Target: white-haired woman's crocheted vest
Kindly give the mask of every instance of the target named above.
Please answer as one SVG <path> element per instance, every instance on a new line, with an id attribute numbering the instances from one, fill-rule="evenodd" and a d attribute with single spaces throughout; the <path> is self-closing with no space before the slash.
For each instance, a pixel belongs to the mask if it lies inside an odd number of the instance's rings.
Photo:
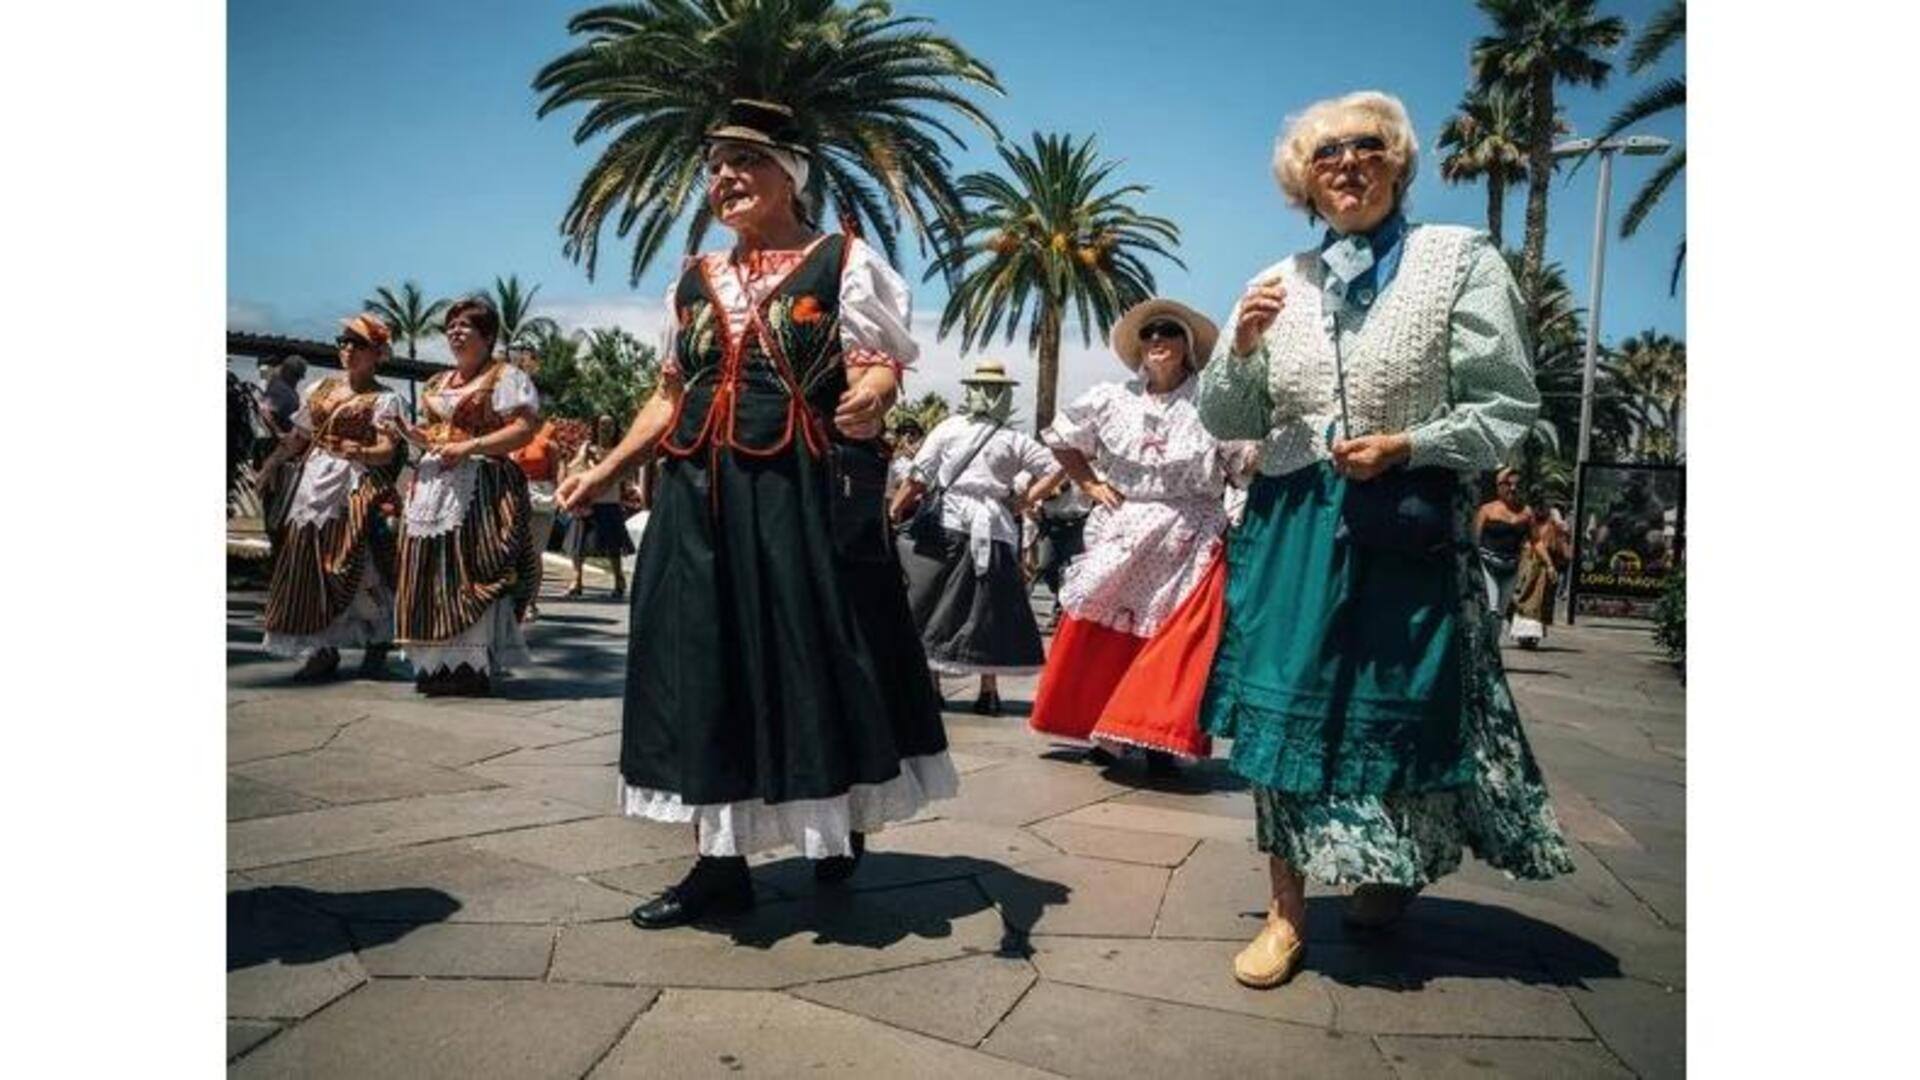
<path id="1" fill-rule="evenodd" d="M 1449 404 L 1449 317 L 1471 265 L 1475 230 L 1459 226 L 1417 225 L 1408 229 L 1397 273 L 1358 326 L 1343 333 L 1341 361 L 1346 371 L 1348 414 L 1352 435 L 1394 433 L 1435 417 Z M 1330 457 L 1327 432 L 1340 418 L 1336 365 L 1322 293 L 1323 266 L 1317 249 L 1297 254 L 1263 273 L 1262 278 L 1278 274 L 1286 287 L 1286 306 L 1263 337 L 1270 357 L 1268 388 L 1274 408 L 1272 430 L 1263 444 L 1262 472 L 1282 475 Z"/>

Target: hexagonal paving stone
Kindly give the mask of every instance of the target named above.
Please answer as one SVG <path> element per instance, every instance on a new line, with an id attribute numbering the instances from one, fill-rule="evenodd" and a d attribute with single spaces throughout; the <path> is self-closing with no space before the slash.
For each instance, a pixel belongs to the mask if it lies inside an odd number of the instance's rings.
<path id="1" fill-rule="evenodd" d="M 985 1051 L 1068 1076 L 1100 1078 L 1173 1077 L 1242 1077 L 1284 1075 L 1392 1078 L 1392 1073 L 1368 1039 L 1312 1028 L 1042 981 L 1035 986 L 981 1047 Z"/>
<path id="2" fill-rule="evenodd" d="M 229 1073 L 238 1078 L 294 1076 L 354 1080 L 377 1077 L 526 1080 L 576 1078 L 585 1074 L 656 995 L 651 989 L 551 985 L 537 982 L 386 980 L 370 984 L 326 1012 L 286 1032 L 239 1061 Z"/>
<path id="3" fill-rule="evenodd" d="M 645 1077 L 822 1076 L 962 1078 L 1037 1077 L 1041 1075 L 1023 1066 L 778 993 L 675 989 L 666 991 L 592 1075 L 595 1080 Z"/>
<path id="4" fill-rule="evenodd" d="M 777 988 L 999 950 L 1005 934 L 998 914 L 971 882 L 943 882 L 878 892 L 829 892 L 790 901 L 763 901 L 750 912 L 702 925 L 661 930 L 641 930 L 624 921 L 567 927 L 561 933 L 549 979 L 569 981 L 733 988 Z"/>
<path id="5" fill-rule="evenodd" d="M 1176 867 L 1192 853 L 1199 841 L 1195 837 L 1077 824 L 1068 816 L 1031 825 L 1028 830 L 1069 854 L 1091 858 L 1167 867 Z"/>
<path id="6" fill-rule="evenodd" d="M 1402 1077 L 1432 1077 L 1441 1080 L 1477 1080 L 1490 1076 L 1560 1080 L 1624 1080 L 1633 1076 L 1599 1042 L 1522 1039 L 1381 1036 L 1376 1040 L 1397 1074 Z"/>
<path id="7" fill-rule="evenodd" d="M 500 925 L 442 923 L 411 928 L 395 937 L 391 924 L 353 924 L 350 929 L 362 946 L 359 956 L 364 969 L 376 977 L 506 978 L 541 979 L 549 963 L 555 930 L 548 926 Z"/>
<path id="8" fill-rule="evenodd" d="M 1329 983 L 1309 969 L 1299 973 L 1279 992 L 1250 990 L 1232 979 L 1232 958 L 1244 946 L 1237 942 L 1194 940 L 1151 940 L 1049 936 L 1035 939 L 1032 961 L 1046 980 L 1200 1007 L 1323 1027 L 1332 1025 L 1336 1008 Z"/>
<path id="9" fill-rule="evenodd" d="M 589 812 L 571 804 L 511 789 L 464 792 L 324 809 L 229 824 L 227 831 L 228 866 L 243 869 L 499 831 L 510 828 L 552 823 L 589 816 Z"/>
<path id="10" fill-rule="evenodd" d="M 1022 959 L 985 955 L 793 988 L 793 995 L 899 1027 L 969 1046 L 976 1045 L 1013 1006 L 1036 978 L 1033 968 Z"/>
<path id="11" fill-rule="evenodd" d="M 338 805 L 480 789 L 496 786 L 495 782 L 478 776 L 422 763 L 359 751 L 329 748 L 240 765 L 230 771 L 236 775 Z"/>
<path id="12" fill-rule="evenodd" d="M 1058 856 L 1024 865 L 1019 871 L 999 871 L 981 876 L 980 884 L 1000 907 L 1010 927 L 1031 934 L 1067 934 L 1146 937 L 1151 933 L 1170 872 L 1164 868 L 1087 859 L 1076 856 Z"/>
<path id="13" fill-rule="evenodd" d="M 413 910 L 396 891 L 430 882 L 434 896 L 449 898 L 454 908 L 438 916 L 452 922 L 564 923 L 623 917 L 632 906 L 631 897 L 581 878 L 480 851 L 464 843 L 455 841 L 376 852 L 368 852 L 257 871 L 255 876 L 278 883 L 302 886 L 326 895 L 315 902 L 340 915 L 362 921 L 410 921 L 430 913 Z"/>

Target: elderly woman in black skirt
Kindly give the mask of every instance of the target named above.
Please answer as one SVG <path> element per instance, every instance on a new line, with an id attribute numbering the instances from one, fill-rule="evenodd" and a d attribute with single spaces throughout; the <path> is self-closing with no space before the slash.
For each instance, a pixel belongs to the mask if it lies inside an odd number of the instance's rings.
<path id="1" fill-rule="evenodd" d="M 585 559 L 592 557 L 606 557 L 613 577 L 612 599 L 619 600 L 625 596 L 624 557 L 634 553 L 634 547 L 626 527 L 626 516 L 622 499 L 623 490 L 634 470 L 629 469 L 628 474 L 605 486 L 595 497 L 587 514 L 573 517 L 564 541 L 566 553 L 572 562 L 574 577 L 566 596 L 577 597 L 582 594 Z M 566 474 L 584 473 L 602 461 L 617 439 L 617 428 L 612 416 L 602 415 L 597 419 L 594 438 L 582 445 L 566 468 Z"/>
<path id="2" fill-rule="evenodd" d="M 622 738 L 620 800 L 626 815 L 694 825 L 700 858 L 685 879 L 632 912 L 640 928 L 680 925 L 708 913 L 743 910 L 754 900 L 745 856 L 789 844 L 815 862 L 816 877 L 829 883 L 849 877 L 864 849 L 864 834 L 958 791 L 935 688 L 913 626 L 882 513 L 887 461 L 879 437 L 904 364 L 914 359 L 908 291 L 899 275 L 859 239 L 817 231 L 806 196 L 813 159 L 790 110 L 742 100 L 708 137 L 706 191 L 713 217 L 737 236 L 733 248 L 692 259 L 667 296 L 671 322 L 660 387 L 603 461 L 562 483 L 560 502 L 576 514 L 640 460 L 659 456 L 659 476 L 636 564 Z"/>

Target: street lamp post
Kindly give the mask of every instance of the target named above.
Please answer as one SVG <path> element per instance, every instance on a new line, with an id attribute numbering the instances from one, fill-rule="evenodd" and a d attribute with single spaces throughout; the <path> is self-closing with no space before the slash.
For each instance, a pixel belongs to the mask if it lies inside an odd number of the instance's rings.
<path id="1" fill-rule="evenodd" d="M 1554 146 L 1550 152 L 1555 159 L 1599 153 L 1600 165 L 1590 270 L 1590 299 L 1584 352 L 1580 415 L 1574 483 L 1574 531 L 1576 545 L 1582 540 L 1581 501 L 1585 465 L 1589 461 L 1598 339 L 1600 327 L 1606 239 L 1613 154 L 1623 153 L 1633 156 L 1656 156 L 1665 154 L 1671 148 L 1671 141 L 1657 137 L 1636 135 L 1596 142 L 1591 139 L 1573 139 Z M 1573 622 L 1575 614 L 1570 606 L 1567 614 L 1569 624 Z"/>

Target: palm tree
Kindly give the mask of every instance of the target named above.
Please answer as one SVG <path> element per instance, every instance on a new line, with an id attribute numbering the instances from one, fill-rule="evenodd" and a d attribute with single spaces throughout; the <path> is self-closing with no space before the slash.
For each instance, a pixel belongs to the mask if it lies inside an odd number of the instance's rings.
<path id="1" fill-rule="evenodd" d="M 394 335 L 406 342 L 406 358 L 416 359 L 417 338 L 439 332 L 440 318 L 450 301 L 443 299 L 427 302 L 419 285 L 411 279 L 402 283 L 398 292 L 387 286 L 377 286 L 373 297 L 362 301 L 362 306 L 378 315 L 388 324 Z"/>
<path id="2" fill-rule="evenodd" d="M 942 138 L 965 145 L 943 114 L 956 114 L 998 137 L 990 117 L 960 93 L 961 88 L 1003 92 L 993 72 L 954 41 L 930 31 L 931 19 L 894 16 L 889 3 L 868 0 L 848 9 L 830 0 L 640 0 L 583 11 L 569 20 L 569 31 L 588 40 L 544 66 L 534 79 L 541 117 L 578 102 L 589 107 L 573 131 L 578 144 L 610 133 L 611 140 L 582 180 L 561 223 L 567 255 L 594 271 L 602 225 L 612 216 L 618 237 L 634 239 L 629 278 L 635 283 L 691 207 L 686 250 L 697 251 L 712 221 L 701 183 L 701 139 L 735 98 L 753 98 L 792 107 L 815 159 L 807 196 L 812 207 L 830 206 L 847 231 L 871 233 L 894 262 L 902 219 L 926 245 L 934 223 L 959 207 Z"/>
<path id="3" fill-rule="evenodd" d="M 888 428 L 895 428 L 903 421 L 910 419 L 919 424 L 923 432 L 929 432 L 951 413 L 951 406 L 944 396 L 935 391 L 928 391 L 915 400 L 897 402 L 889 413 Z"/>
<path id="4" fill-rule="evenodd" d="M 1677 461 L 1680 413 L 1684 406 L 1686 390 L 1686 348 L 1683 341 L 1653 330 L 1645 330 L 1622 344 L 1614 355 L 1625 387 L 1639 399 L 1641 413 L 1646 421 L 1639 431 L 1639 455 L 1644 460 Z"/>
<path id="5" fill-rule="evenodd" d="M 1508 86 L 1497 84 L 1488 88 L 1470 90 L 1461 100 L 1457 114 L 1447 120 L 1438 138 L 1438 145 L 1445 153 L 1440 162 L 1440 175 L 1445 182 L 1455 184 L 1484 179 L 1487 187 L 1487 228 L 1496 247 L 1503 247 L 1503 217 L 1507 185 L 1527 179 L 1525 139 L 1529 124 L 1524 109 L 1525 99 Z"/>
<path id="6" fill-rule="evenodd" d="M 1674 0 L 1652 18 L 1628 53 L 1627 66 L 1629 73 L 1638 74 L 1656 63 L 1674 45 L 1685 39 L 1685 0 Z M 1687 81 L 1682 77 L 1664 79 L 1635 96 L 1609 120 L 1595 142 L 1605 140 L 1646 119 L 1674 109 L 1685 110 Z M 1683 144 L 1677 152 L 1667 157 L 1636 193 L 1621 221 L 1620 234 L 1623 239 L 1632 237 L 1686 166 L 1686 151 Z M 1676 292 L 1687 250 L 1684 233 L 1678 243 L 1670 279 L 1670 294 Z"/>
<path id="7" fill-rule="evenodd" d="M 1595 0 L 1477 0 L 1479 8 L 1493 20 L 1495 34 L 1478 38 L 1472 50 L 1472 65 L 1477 85 L 1486 88 L 1505 83 L 1523 96 L 1529 123 L 1525 141 L 1529 187 L 1521 281 L 1530 290 L 1543 265 L 1547 225 L 1547 200 L 1553 165 L 1551 153 L 1556 112 L 1555 87 L 1561 83 L 1597 88 L 1604 85 L 1612 66 L 1595 53 L 1615 48 L 1626 36 L 1626 24 L 1617 17 L 1595 15 Z"/>
<path id="8" fill-rule="evenodd" d="M 944 274 L 952 287 L 937 331 L 942 338 L 959 325 L 963 352 L 991 339 L 1003 327 L 1009 343 L 1023 319 L 1029 325 L 1028 348 L 1037 354 L 1039 371 L 1035 417 L 1037 430 L 1049 424 L 1055 407 L 1060 346 L 1070 304 L 1079 318 L 1083 341 L 1090 346 L 1095 329 L 1104 338 L 1123 311 L 1152 295 L 1156 283 L 1142 256 L 1155 255 L 1185 267 L 1165 246 L 1178 244 L 1178 227 L 1168 219 L 1140 214 L 1128 202 L 1149 189 L 1136 183 L 1100 190 L 1120 163 L 1097 158 L 1094 138 L 1076 143 L 1072 136 L 1033 134 L 1031 150 L 1002 144 L 998 150 L 1010 176 L 978 171 L 961 179 L 958 188 L 967 203 L 963 216 L 926 275 Z"/>
<path id="9" fill-rule="evenodd" d="M 551 318 L 530 315 L 533 299 L 541 286 L 535 285 L 524 291 L 515 274 L 503 279 L 495 277 L 491 292 L 491 298 L 499 314 L 500 322 L 497 346 L 503 354 L 516 348 L 531 345 L 548 333 L 559 329 Z"/>
<path id="10" fill-rule="evenodd" d="M 1535 384 L 1541 398 L 1541 409 L 1533 429 L 1520 446 L 1517 465 L 1523 486 L 1563 500 L 1570 491 L 1584 382 L 1584 311 L 1575 304 L 1562 267 L 1549 263 L 1542 268 L 1536 288 L 1527 294 L 1528 337 L 1533 344 Z M 1627 391 L 1620 369 L 1608 360 L 1596 361 L 1593 419 L 1594 460 L 1613 460 L 1628 446 L 1632 432 L 1642 423 L 1637 396 Z M 1508 263 L 1517 264 L 1522 256 L 1508 251 Z"/>

